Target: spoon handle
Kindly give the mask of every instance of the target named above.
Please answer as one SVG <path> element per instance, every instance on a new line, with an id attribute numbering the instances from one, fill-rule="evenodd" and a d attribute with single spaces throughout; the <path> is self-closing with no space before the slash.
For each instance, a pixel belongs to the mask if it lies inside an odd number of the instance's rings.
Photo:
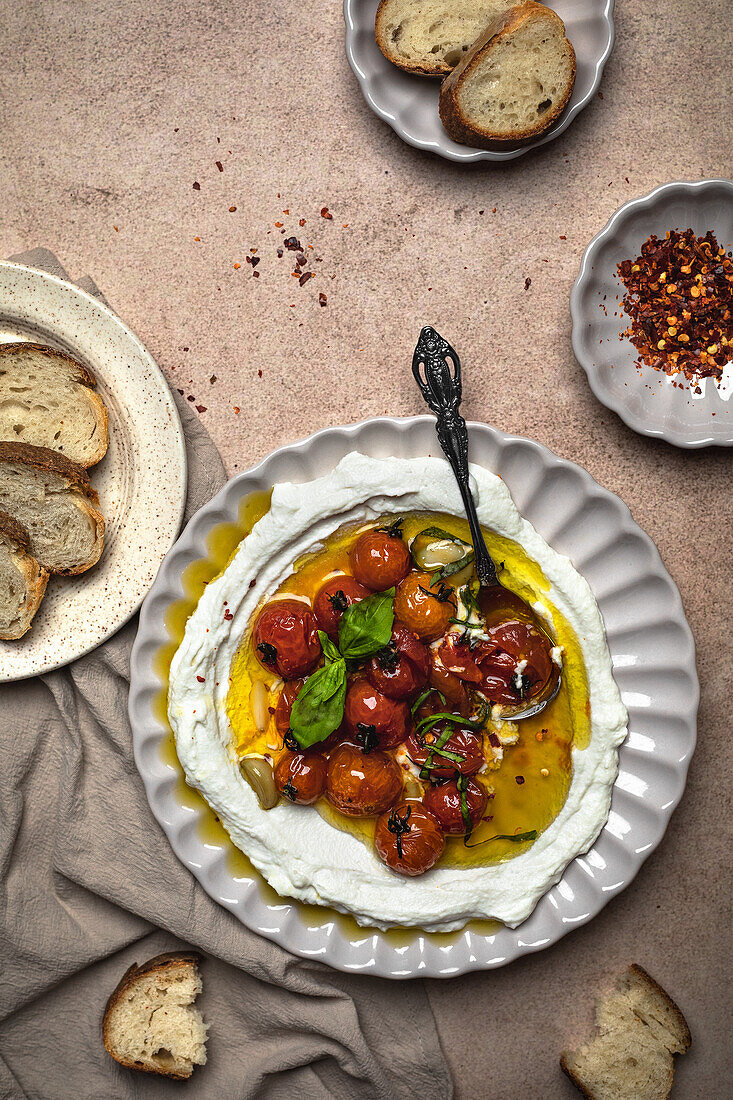
<path id="1" fill-rule="evenodd" d="M 426 402 L 437 418 L 436 430 L 439 442 L 456 478 L 468 520 L 474 549 L 477 575 L 482 586 L 496 586 L 498 582 L 495 566 L 485 544 L 469 483 L 468 448 L 468 435 L 465 420 L 459 412 L 462 390 L 460 361 L 453 347 L 431 327 L 427 326 L 422 329 L 413 356 L 412 371 Z"/>

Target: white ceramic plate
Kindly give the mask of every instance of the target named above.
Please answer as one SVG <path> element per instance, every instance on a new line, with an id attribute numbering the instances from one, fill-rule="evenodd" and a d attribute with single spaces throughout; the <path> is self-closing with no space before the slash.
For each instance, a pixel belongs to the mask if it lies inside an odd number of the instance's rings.
<path id="1" fill-rule="evenodd" d="M 180 528 L 186 493 L 186 453 L 178 412 L 163 375 L 143 345 L 105 305 L 73 285 L 47 273 L 13 263 L 0 263 L 0 342 L 24 340 L 52 345 L 72 355 L 95 373 L 99 391 L 109 411 L 110 441 L 106 457 L 89 471 L 106 523 L 105 545 L 100 562 L 87 573 L 68 578 L 52 577 L 42 604 L 27 635 L 18 641 L 0 643 L 0 681 L 18 680 L 63 666 L 93 649 L 119 629 L 139 607 Z"/>
<path id="2" fill-rule="evenodd" d="M 395 978 L 454 976 L 468 971 L 501 966 L 526 953 L 544 948 L 597 914 L 607 901 L 627 885 L 663 836 L 669 818 L 681 795 L 695 742 L 698 693 L 693 642 L 676 589 L 648 536 L 635 524 L 626 506 L 576 465 L 559 458 L 539 444 L 476 424 L 470 426 L 471 458 L 504 478 L 518 507 L 555 549 L 569 556 L 590 583 L 603 614 L 616 677 L 629 713 L 629 735 L 622 748 L 609 821 L 590 852 L 574 861 L 522 926 L 486 934 L 471 929 L 438 937 L 418 930 L 396 942 L 371 928 L 350 936 L 326 909 L 321 917 L 286 899 L 276 899 L 257 875 L 234 876 L 227 866 L 227 846 L 201 838 L 201 811 L 184 806 L 177 791 L 182 773 L 162 752 L 168 731 L 153 709 L 162 685 L 152 666 L 155 653 L 170 640 L 163 621 L 167 607 L 183 597 L 181 574 L 190 563 L 207 555 L 206 538 L 213 525 L 237 519 L 241 498 L 284 481 L 304 482 L 329 472 L 345 454 L 355 450 L 377 457 L 414 457 L 438 452 L 432 417 L 406 419 L 376 419 L 345 428 L 329 429 L 271 454 L 259 466 L 234 478 L 190 522 L 165 560 L 141 612 L 139 632 L 132 652 L 130 706 L 135 758 L 154 814 L 179 858 L 192 871 L 210 896 L 232 911 L 246 926 L 301 956 L 317 958 L 337 968 Z"/>
<path id="3" fill-rule="evenodd" d="M 733 364 L 727 364 L 720 384 L 702 379 L 698 395 L 686 382 L 684 388 L 674 387 L 670 377 L 645 365 L 640 371 L 635 367 L 636 347 L 620 335 L 629 327 L 629 318 L 619 309 L 625 288 L 616 275 L 617 263 L 639 255 L 642 243 L 653 233 L 662 238 L 667 230 L 692 228 L 698 236 L 711 229 L 725 250 L 733 249 L 733 182 L 721 179 L 669 183 L 623 205 L 589 244 L 582 259 L 580 272 L 571 293 L 572 347 L 596 397 L 621 417 L 627 425 L 640 434 L 661 438 L 679 447 L 696 448 L 712 445 L 733 446 Z"/>
<path id="4" fill-rule="evenodd" d="M 549 5 L 564 19 L 567 35 L 576 51 L 577 69 L 575 86 L 567 109 L 548 132 L 533 142 L 500 151 L 478 149 L 454 142 L 443 128 L 438 112 L 439 79 L 407 74 L 385 59 L 375 42 L 375 18 L 379 0 L 344 0 L 347 57 L 360 85 L 364 97 L 373 111 L 391 126 L 400 137 L 413 146 L 461 163 L 480 161 L 509 161 L 551 141 L 564 131 L 591 99 L 598 88 L 605 63 L 612 50 L 614 38 L 613 11 L 615 0 L 553 0 Z"/>

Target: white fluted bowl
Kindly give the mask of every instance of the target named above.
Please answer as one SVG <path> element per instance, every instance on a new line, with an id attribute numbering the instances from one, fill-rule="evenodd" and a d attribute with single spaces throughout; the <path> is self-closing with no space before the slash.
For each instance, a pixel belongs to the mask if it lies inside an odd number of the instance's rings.
<path id="1" fill-rule="evenodd" d="M 676 387 L 674 378 L 650 367 L 636 368 L 637 350 L 623 334 L 631 320 L 619 308 L 625 290 L 617 275 L 617 263 L 639 256 L 643 242 L 653 233 L 662 238 L 667 230 L 692 228 L 699 237 L 712 229 L 720 245 L 729 250 L 733 245 L 733 180 L 713 179 L 690 182 L 678 181 L 662 185 L 650 193 L 625 203 L 589 244 L 583 256 L 580 272 L 571 291 L 572 343 L 575 356 L 586 373 L 594 395 L 637 433 L 663 439 L 682 448 L 698 448 L 711 445 L 733 446 L 733 363 L 728 364 L 719 385 L 710 379 L 701 380 L 699 394 L 687 384 Z"/>
<path id="2" fill-rule="evenodd" d="M 237 521 L 241 498 L 284 481 L 305 482 L 330 471 L 346 453 L 356 450 L 376 457 L 436 454 L 435 421 L 428 416 L 408 419 L 373 419 L 353 426 L 329 429 L 272 453 L 259 466 L 232 479 L 190 522 L 166 558 L 141 612 L 139 632 L 133 649 L 130 709 L 135 757 L 152 809 L 176 853 L 212 898 L 232 911 L 246 926 L 303 957 L 316 958 L 342 970 L 394 978 L 454 976 L 468 971 L 501 966 L 526 953 L 546 947 L 591 918 L 631 880 L 662 837 L 671 814 L 681 796 L 695 743 L 698 690 L 693 643 L 678 593 L 649 537 L 635 524 L 627 507 L 577 466 L 554 455 L 538 443 L 477 424 L 470 425 L 471 458 L 503 477 L 518 507 L 551 546 L 568 557 L 589 582 L 604 617 L 615 675 L 629 714 L 629 736 L 620 751 L 620 765 L 608 821 L 591 851 L 569 864 L 560 882 L 548 891 L 525 924 L 486 935 L 469 927 L 456 934 L 436 936 L 419 931 L 398 941 L 370 928 L 348 935 L 340 921 L 325 910 L 321 919 L 289 899 L 276 899 L 261 879 L 234 875 L 227 866 L 227 846 L 203 840 L 197 827 L 200 812 L 182 804 L 176 792 L 182 771 L 164 758 L 163 745 L 169 731 L 155 714 L 154 701 L 162 686 L 154 670 L 154 654 L 169 641 L 164 622 L 166 608 L 184 596 L 180 577 L 188 564 L 207 555 L 206 539 L 213 525 Z"/>

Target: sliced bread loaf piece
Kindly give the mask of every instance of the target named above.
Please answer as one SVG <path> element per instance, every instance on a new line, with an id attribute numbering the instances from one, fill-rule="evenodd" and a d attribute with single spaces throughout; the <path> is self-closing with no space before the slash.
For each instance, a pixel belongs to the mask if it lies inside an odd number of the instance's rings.
<path id="1" fill-rule="evenodd" d="M 28 343 L 0 344 L 0 439 L 47 447 L 63 454 L 84 467 L 92 466 L 104 456 L 108 445 L 108 414 L 103 401 L 95 391 L 96 379 L 92 372 L 69 356 L 48 346 Z"/>
<path id="2" fill-rule="evenodd" d="M 0 510 L 0 640 L 16 640 L 27 632 L 44 596 L 49 574 L 28 552 L 30 543 L 28 531 L 16 520 L 6 512 Z"/>
<path id="3" fill-rule="evenodd" d="M 691 1042 L 690 1030 L 679 1008 L 642 967 L 635 964 L 630 967 L 613 992 L 596 1005 L 597 1035 L 577 1051 L 565 1051 L 561 1057 L 561 1067 L 588 1100 L 667 1100 L 673 1084 L 673 1055 L 687 1052 Z"/>
<path id="4" fill-rule="evenodd" d="M 441 86 L 439 105 L 440 118 L 454 141 L 484 148 L 519 144 L 534 139 L 549 129 L 563 112 L 573 91 L 576 69 L 575 51 L 566 36 L 563 22 L 553 10 L 530 0 L 511 9 L 492 24 L 476 42 Z"/>
<path id="5" fill-rule="evenodd" d="M 381 0 L 376 14 L 375 33 L 377 44 L 388 60 L 408 72 L 431 76 L 444 76 L 451 72 L 491 21 L 505 12 L 511 5 L 511 0 Z"/>
<path id="6" fill-rule="evenodd" d="M 104 542 L 104 520 L 98 508 L 98 497 L 84 468 L 53 450 L 18 443 L 0 442 L 0 507 L 23 525 L 28 531 L 30 552 L 44 568 L 53 573 L 78 574 L 92 567 L 100 557 Z"/>
<path id="7" fill-rule="evenodd" d="M 188 1079 L 196 1066 L 206 1063 L 206 1043 L 208 1027 L 193 1003 L 203 988 L 197 965 L 201 959 L 195 953 L 175 952 L 156 956 L 141 966 L 135 964 L 128 969 L 107 1002 L 102 1027 L 104 1045 L 110 1055 L 123 1066 L 176 1079 Z"/>

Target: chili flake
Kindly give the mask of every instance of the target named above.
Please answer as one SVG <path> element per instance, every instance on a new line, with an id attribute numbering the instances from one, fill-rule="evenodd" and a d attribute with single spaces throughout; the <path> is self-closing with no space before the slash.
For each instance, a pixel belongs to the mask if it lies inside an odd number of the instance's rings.
<path id="1" fill-rule="evenodd" d="M 663 240 L 652 234 L 641 247 L 641 254 L 634 260 L 626 260 L 618 265 L 618 274 L 626 289 L 622 305 L 632 323 L 624 333 L 638 351 L 637 366 L 646 365 L 670 375 L 682 373 L 688 381 L 696 383 L 699 378 L 712 377 L 716 382 L 722 377 L 722 369 L 733 355 L 733 254 L 719 245 L 712 230 L 700 238 L 690 228 L 682 230 L 668 230 Z"/>

